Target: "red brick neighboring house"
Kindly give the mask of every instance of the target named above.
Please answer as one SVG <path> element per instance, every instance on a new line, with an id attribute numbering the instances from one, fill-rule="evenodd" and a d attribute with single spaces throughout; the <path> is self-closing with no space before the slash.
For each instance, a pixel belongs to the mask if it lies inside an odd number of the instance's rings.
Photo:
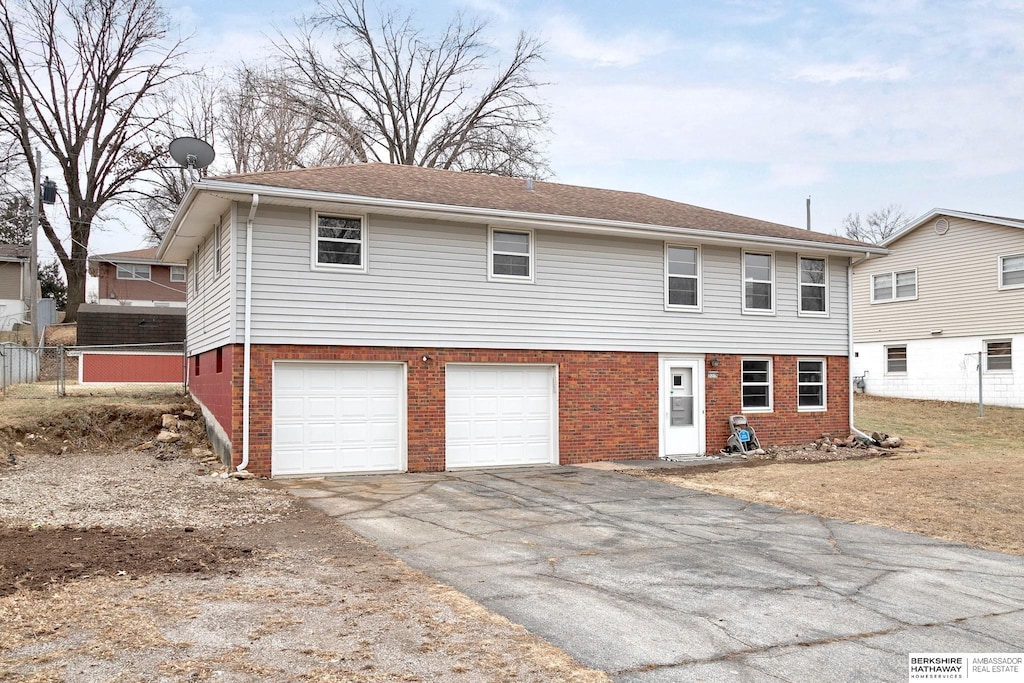
<path id="1" fill-rule="evenodd" d="M 221 449 L 234 465 L 264 476 L 410 471 L 668 457 L 719 451 L 726 443 L 729 415 L 745 413 L 764 444 L 805 442 L 827 432 L 846 434 L 850 424 L 850 343 L 849 282 L 851 260 L 885 250 L 849 240 L 639 194 L 525 180 L 376 163 L 204 179 L 191 186 L 159 250 L 164 262 L 188 260 L 188 374 L 192 394 L 202 406 Z"/>
<path id="2" fill-rule="evenodd" d="M 185 280 L 187 271 L 185 262 L 165 263 L 156 258 L 157 247 L 89 256 L 89 274 L 98 278 L 98 303 L 102 305 L 123 305 L 184 307 L 186 298 Z"/>

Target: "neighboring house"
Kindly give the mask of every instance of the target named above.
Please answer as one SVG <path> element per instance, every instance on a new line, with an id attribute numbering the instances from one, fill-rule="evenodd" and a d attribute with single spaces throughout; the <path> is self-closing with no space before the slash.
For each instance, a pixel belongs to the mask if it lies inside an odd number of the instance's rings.
<path id="1" fill-rule="evenodd" d="M 186 294 L 186 263 L 164 263 L 156 258 L 157 247 L 144 249 L 88 256 L 89 273 L 98 278 L 98 303 L 102 305 L 120 305 L 184 307 Z"/>
<path id="2" fill-rule="evenodd" d="M 848 278 L 851 259 L 885 250 L 853 241 L 638 194 L 475 174 L 373 163 L 204 179 L 190 187 L 159 250 L 161 260 L 189 262 L 187 324 L 190 391 L 205 411 L 220 450 L 230 450 L 233 463 L 260 475 L 394 471 L 581 462 L 716 452 L 726 444 L 730 414 L 746 413 L 763 444 L 807 442 L 825 432 L 846 436 L 850 423 Z"/>
<path id="3" fill-rule="evenodd" d="M 180 386 L 184 379 L 183 344 L 185 337 L 185 309 L 180 307 L 106 306 L 95 304 L 82 304 L 78 310 L 77 333 L 78 383 L 174 383 Z"/>
<path id="4" fill-rule="evenodd" d="M 985 403 L 1024 407 L 1024 361 L 1017 357 L 1024 344 L 1024 220 L 940 209 L 936 208 L 881 244 L 891 252 L 883 258 L 873 257 L 854 266 L 854 376 L 863 376 L 866 393 L 886 396 L 968 402 L 978 401 L 978 360 L 981 353 L 983 393 Z"/>
<path id="5" fill-rule="evenodd" d="M 26 300 L 30 292 L 29 282 L 30 276 L 29 260 L 30 247 L 8 244 L 0 244 L 0 331 L 10 331 L 15 323 L 27 320 Z"/>

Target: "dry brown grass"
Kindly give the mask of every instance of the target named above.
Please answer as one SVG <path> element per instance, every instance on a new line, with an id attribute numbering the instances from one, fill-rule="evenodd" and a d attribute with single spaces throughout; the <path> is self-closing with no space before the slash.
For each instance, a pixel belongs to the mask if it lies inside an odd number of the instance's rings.
<path id="1" fill-rule="evenodd" d="M 857 426 L 863 430 L 883 432 L 904 437 L 917 453 L 903 453 L 890 458 L 814 463 L 782 463 L 717 471 L 676 472 L 658 477 L 688 487 L 836 518 L 891 527 L 1008 553 L 1024 554 L 1024 410 L 986 406 L 984 419 L 978 417 L 976 405 L 858 396 L 855 404 Z"/>

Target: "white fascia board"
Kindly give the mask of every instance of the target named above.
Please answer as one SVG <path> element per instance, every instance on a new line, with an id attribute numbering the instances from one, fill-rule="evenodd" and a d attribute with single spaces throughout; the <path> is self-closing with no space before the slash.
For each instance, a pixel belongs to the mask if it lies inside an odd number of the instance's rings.
<path id="1" fill-rule="evenodd" d="M 187 217 L 192 205 L 200 191 L 199 184 L 194 182 L 188 188 L 171 221 L 158 249 L 156 256 L 157 260 L 162 260 L 170 246 L 177 236 L 178 229 Z"/>
<path id="2" fill-rule="evenodd" d="M 387 199 L 318 191 L 293 189 L 225 181 L 207 180 L 193 184 L 189 193 L 201 191 L 236 194 L 238 200 L 245 200 L 255 192 L 268 199 L 276 198 L 304 202 L 356 206 L 368 211 L 396 212 L 429 219 L 472 220 L 496 226 L 544 228 L 563 231 L 574 231 L 628 237 L 675 240 L 686 238 L 708 244 L 735 246 L 761 244 L 832 253 L 852 255 L 868 253 L 887 254 L 889 250 L 873 245 L 846 245 L 815 241 L 657 225 L 591 218 L 517 212 L 477 207 L 468 207 L 404 200 Z M 183 221 L 194 196 L 187 195 L 173 221 L 158 255 L 161 258 L 174 238 L 173 233 Z"/>

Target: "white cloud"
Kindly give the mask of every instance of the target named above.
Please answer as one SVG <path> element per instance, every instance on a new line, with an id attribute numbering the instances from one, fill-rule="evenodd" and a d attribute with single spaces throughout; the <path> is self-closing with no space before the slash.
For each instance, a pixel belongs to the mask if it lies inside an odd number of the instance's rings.
<path id="1" fill-rule="evenodd" d="M 765 185 L 770 188 L 785 188 L 798 187 L 802 188 L 818 184 L 828 179 L 830 174 L 827 168 L 820 164 L 792 163 L 778 163 L 769 165 L 768 178 Z"/>
<path id="2" fill-rule="evenodd" d="M 908 66 L 895 64 L 885 64 L 869 61 L 861 61 L 849 63 L 826 63 L 806 65 L 796 70 L 792 77 L 797 80 L 806 81 L 813 83 L 824 83 L 832 85 L 849 81 L 874 82 L 890 82 L 907 80 L 911 76 Z"/>
<path id="3" fill-rule="evenodd" d="M 632 31 L 612 36 L 595 36 L 587 34 L 576 19 L 563 15 L 550 18 L 545 22 L 542 33 L 547 40 L 548 48 L 553 52 L 586 64 L 607 67 L 629 67 L 645 61 L 672 48 L 672 41 L 667 33 L 653 33 L 649 31 Z"/>

